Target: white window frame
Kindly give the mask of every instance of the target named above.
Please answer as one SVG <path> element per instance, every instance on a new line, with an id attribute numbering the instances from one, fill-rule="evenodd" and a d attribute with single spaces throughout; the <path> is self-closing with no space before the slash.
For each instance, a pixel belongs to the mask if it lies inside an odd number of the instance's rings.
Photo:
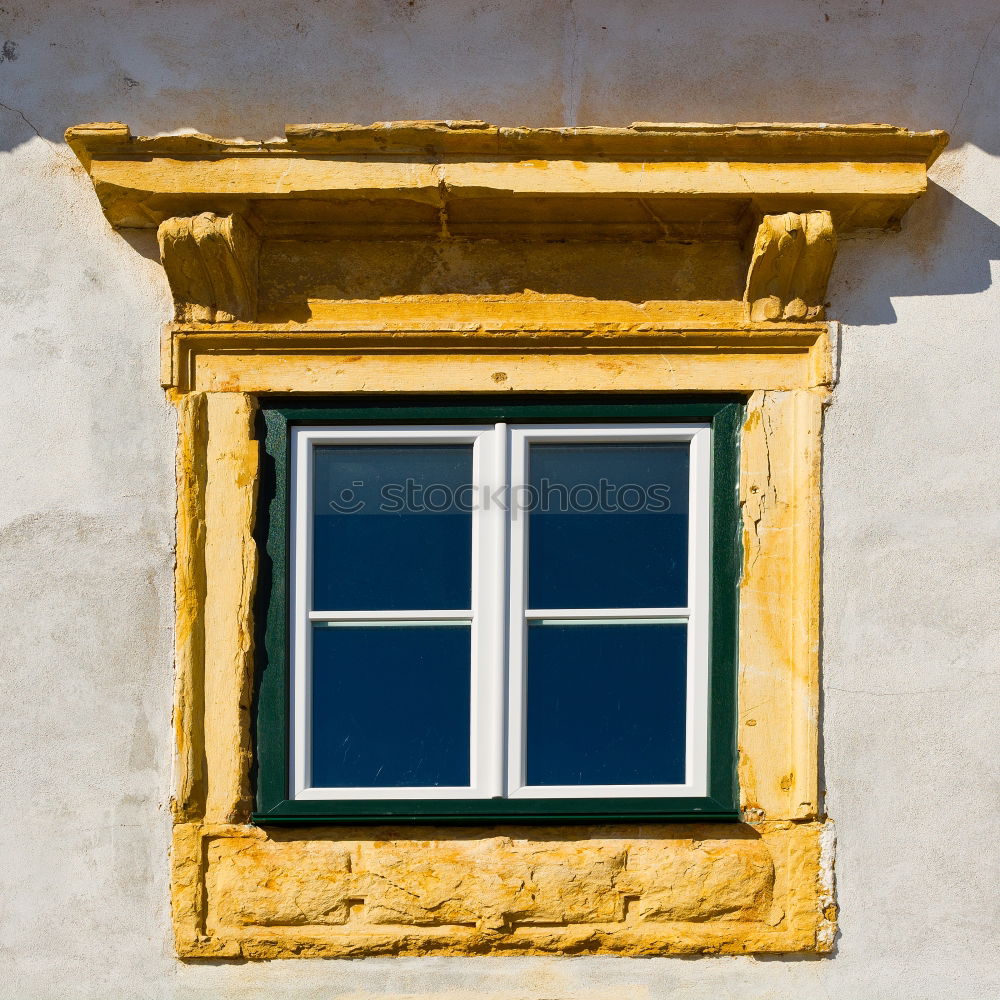
<path id="1" fill-rule="evenodd" d="M 529 452 L 531 444 L 561 442 L 584 443 L 690 443 L 689 497 L 688 604 L 682 608 L 531 609 L 527 606 L 528 536 L 529 518 L 514 505 L 510 520 L 509 676 L 508 777 L 507 798 L 688 797 L 707 795 L 711 557 L 710 548 L 711 492 L 711 429 L 707 424 L 527 425 L 510 428 L 510 484 L 515 495 L 529 483 Z M 687 652 L 685 780 L 683 784 L 589 785 L 528 786 L 525 778 L 527 625 L 530 620 L 577 621 L 610 619 L 626 621 L 676 622 L 688 625 Z"/>
<path id="2" fill-rule="evenodd" d="M 297 800 L 349 800 L 697 797 L 707 795 L 708 771 L 711 550 L 711 428 L 708 423 L 599 425 L 591 424 L 527 424 L 510 426 L 499 424 L 461 426 L 411 426 L 293 427 L 291 433 L 291 740 L 289 773 L 291 797 Z M 520 496 L 528 481 L 528 453 L 532 442 L 690 442 L 688 606 L 684 608 L 535 609 L 526 607 L 527 519 L 525 512 L 496 498 Z M 472 579 L 471 608 L 458 610 L 334 611 L 312 607 L 312 449 L 319 444 L 473 444 Z M 524 780 L 525 714 L 525 652 L 527 621 L 534 619 L 576 620 L 635 620 L 686 623 L 688 628 L 685 779 L 684 784 L 528 786 Z M 471 631 L 470 786 L 318 787 L 311 782 L 311 625 L 319 620 L 344 623 L 468 622 Z"/>
<path id="3" fill-rule="evenodd" d="M 505 556 L 505 519 L 502 511 L 475 502 L 472 513 L 472 581 L 471 608 L 463 610 L 421 610 L 338 612 L 314 608 L 312 597 L 312 448 L 325 444 L 473 444 L 473 483 L 488 482 L 503 474 L 506 463 L 503 447 L 507 438 L 493 426 L 435 427 L 301 427 L 292 429 L 291 466 L 292 498 L 292 559 L 291 580 L 292 634 L 291 679 L 292 729 L 290 776 L 292 796 L 296 800 L 470 799 L 486 799 L 501 796 L 502 760 L 496 759 L 503 744 L 502 713 L 491 706 L 502 705 L 506 696 L 502 686 L 505 621 L 501 614 L 500 583 L 490 567 Z M 311 649 L 312 624 L 317 621 L 356 622 L 463 622 L 471 625 L 470 786 L 326 787 L 312 785 L 309 749 L 311 745 L 312 660 Z"/>

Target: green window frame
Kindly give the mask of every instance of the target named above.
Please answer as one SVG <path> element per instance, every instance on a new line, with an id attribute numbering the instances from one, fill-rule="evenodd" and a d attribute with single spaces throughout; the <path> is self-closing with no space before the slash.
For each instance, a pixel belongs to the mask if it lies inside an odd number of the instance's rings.
<path id="1" fill-rule="evenodd" d="M 265 397 L 259 401 L 258 435 L 263 447 L 255 534 L 261 556 L 256 599 L 256 660 L 253 722 L 255 801 L 255 824 L 393 823 L 469 824 L 695 820 L 729 821 L 738 819 L 736 728 L 738 592 L 741 567 L 741 548 L 738 491 L 739 439 L 746 400 L 736 396 L 537 396 L 367 396 Z M 709 670 L 708 794 L 702 797 L 599 798 L 296 800 L 290 796 L 291 713 L 290 596 L 291 431 L 298 426 L 353 426 L 565 423 L 621 424 L 687 422 L 699 421 L 711 424 L 711 566 Z"/>

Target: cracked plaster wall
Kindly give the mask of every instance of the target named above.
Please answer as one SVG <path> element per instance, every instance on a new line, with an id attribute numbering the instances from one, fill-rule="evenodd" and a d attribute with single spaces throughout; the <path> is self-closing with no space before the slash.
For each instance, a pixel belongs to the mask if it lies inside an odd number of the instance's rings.
<path id="1" fill-rule="evenodd" d="M 703 3 L 368 0 L 359 3 L 111 2 L 82 5 L 37 0 L 0 6 L 0 378 L 4 387 L 3 492 L 0 502 L 0 695 L 8 711 L 0 753 L 5 792 L 0 819 L 0 996 L 15 998 L 271 998 L 595 1000 L 690 998 L 990 998 L 1000 993 L 991 928 L 997 920 L 995 717 L 1000 605 L 996 329 L 999 302 L 991 284 L 1000 250 L 1000 31 L 995 3 L 867 0 L 757 0 Z M 430 117 L 483 118 L 505 124 L 616 124 L 639 120 L 873 120 L 952 130 L 952 145 L 932 171 L 932 188 L 893 237 L 843 243 L 831 283 L 832 314 L 842 319 L 841 381 L 826 419 L 823 758 L 829 812 L 837 818 L 840 936 L 833 957 L 624 960 L 605 958 L 387 959 L 184 965 L 171 956 L 166 860 L 169 826 L 174 416 L 157 387 L 157 337 L 170 303 L 151 240 L 114 235 L 61 135 L 70 123 L 98 119 L 128 121 L 138 134 L 189 126 L 220 135 L 270 136 L 289 121 Z"/>

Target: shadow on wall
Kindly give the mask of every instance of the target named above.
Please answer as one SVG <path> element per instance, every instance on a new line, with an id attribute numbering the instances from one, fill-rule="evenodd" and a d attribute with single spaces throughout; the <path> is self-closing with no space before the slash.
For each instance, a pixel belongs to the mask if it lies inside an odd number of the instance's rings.
<path id="1" fill-rule="evenodd" d="M 892 304 L 892 298 L 976 294 L 990 288 L 992 282 L 991 261 L 1000 260 L 1000 226 L 937 184 L 931 181 L 926 195 L 916 203 L 904 219 L 901 234 L 842 241 L 829 289 L 830 315 L 848 325 L 883 325 L 895 323 L 897 316 Z M 877 254 L 877 267 L 869 263 Z"/>

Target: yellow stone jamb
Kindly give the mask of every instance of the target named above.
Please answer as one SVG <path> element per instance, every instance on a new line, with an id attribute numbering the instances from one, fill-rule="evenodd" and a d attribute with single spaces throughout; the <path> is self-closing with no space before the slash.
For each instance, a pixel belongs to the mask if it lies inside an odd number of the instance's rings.
<path id="1" fill-rule="evenodd" d="M 226 823 L 247 818 L 250 806 L 250 715 L 253 680 L 253 599 L 257 569 L 257 547 L 253 536 L 260 450 L 254 434 L 255 398 L 239 393 L 207 393 L 204 400 L 210 429 L 206 452 L 207 477 L 205 551 L 204 633 L 205 637 L 204 745 L 208 780 L 204 818 L 209 823 Z"/>
<path id="2" fill-rule="evenodd" d="M 740 586 L 739 675 L 739 765 L 741 805 L 746 817 L 812 820 L 822 814 L 818 785 L 819 631 L 822 412 L 829 392 L 819 387 L 754 393 L 749 400 L 741 444 L 740 500 L 743 517 L 743 572 Z"/>
<path id="3" fill-rule="evenodd" d="M 205 625 L 204 621 L 205 583 L 205 539 L 206 521 L 205 496 L 207 485 L 206 448 L 208 429 L 204 394 L 196 393 L 182 396 L 177 400 L 178 439 L 176 463 L 177 504 L 175 586 L 175 693 L 174 700 L 175 764 L 173 812 L 176 823 L 201 817 L 204 813 L 206 781 L 203 737 Z"/>

